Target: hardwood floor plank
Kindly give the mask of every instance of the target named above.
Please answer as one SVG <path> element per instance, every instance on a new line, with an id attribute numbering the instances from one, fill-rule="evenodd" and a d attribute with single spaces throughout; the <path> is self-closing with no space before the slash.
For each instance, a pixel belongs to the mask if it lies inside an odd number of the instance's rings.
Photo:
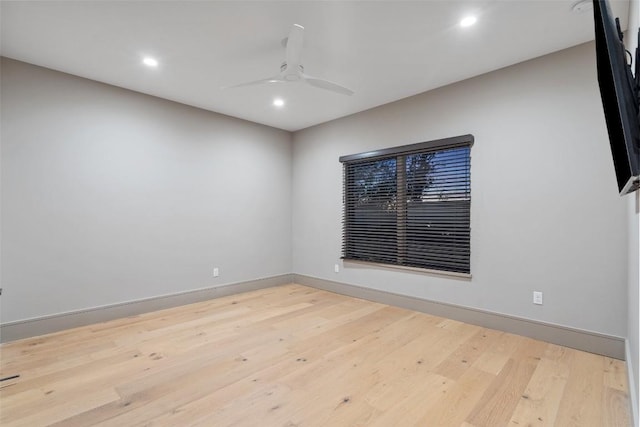
<path id="1" fill-rule="evenodd" d="M 471 366 L 475 363 L 484 352 L 492 346 L 494 341 L 500 334 L 500 332 L 482 328 L 476 332 L 473 336 L 462 344 L 433 370 L 447 378 L 458 379 Z"/>
<path id="2" fill-rule="evenodd" d="M 538 364 L 517 406 L 511 419 L 511 423 L 518 425 L 529 423 L 530 425 L 551 426 L 555 425 L 556 416 L 568 377 L 569 371 L 567 366 L 545 359 L 541 359 Z"/>
<path id="3" fill-rule="evenodd" d="M 606 387 L 603 392 L 603 426 L 627 426 L 631 425 L 629 402 L 627 393 L 615 388 Z"/>
<path id="4" fill-rule="evenodd" d="M 0 416 L 0 422 L 3 426 L 10 427 L 21 427 L 48 426 L 71 417 L 77 414 L 89 412 L 95 408 L 110 402 L 116 401 L 119 397 L 117 393 L 112 389 L 108 388 L 104 388 L 100 390 L 88 393 L 81 393 L 82 399 L 60 400 L 55 402 L 55 406 L 48 405 L 47 407 L 41 408 L 41 406 L 31 407 L 31 410 L 25 413 L 21 413 L 14 417 L 15 414 L 10 410 L 4 411 L 2 416 Z"/>
<path id="5" fill-rule="evenodd" d="M 444 395 L 450 392 L 456 382 L 425 369 L 420 368 L 415 375 L 400 384 L 404 387 L 397 388 L 392 386 L 384 387 L 384 392 L 378 394 L 376 399 L 371 403 L 380 409 L 380 415 L 371 422 L 371 427 L 383 427 L 395 425 L 402 426 L 409 426 L 420 425 L 419 422 L 433 409 L 433 402 L 437 402 Z"/>
<path id="6" fill-rule="evenodd" d="M 625 362 L 472 325 L 297 285 L 287 285 L 239 294 L 0 345 L 0 373 L 21 375 L 0 388 L 0 424 L 11 426 L 252 426 L 346 426 L 427 426 L 482 427 L 537 425 L 618 427 L 630 424 Z"/>
<path id="7" fill-rule="evenodd" d="M 587 427 L 591 426 L 596 427 L 605 426 L 606 417 L 603 410 L 607 409 L 602 405 L 604 392 L 604 357 L 583 352 L 572 352 L 571 357 L 570 374 L 567 380 L 564 393 L 561 399 L 557 417 L 555 421 L 557 425 L 572 427 L 576 426 Z"/>
<path id="8" fill-rule="evenodd" d="M 483 395 L 479 400 L 467 419 L 470 424 L 481 426 L 499 426 L 508 424 L 517 405 L 535 369 L 535 365 L 525 362 L 518 358 L 510 358 L 503 366 L 494 380 L 485 391 Z"/>
<path id="9" fill-rule="evenodd" d="M 494 376 L 483 371 L 474 368 L 470 368 L 456 381 L 454 385 L 447 393 L 443 393 L 440 397 L 431 404 L 431 410 L 418 421 L 415 425 L 431 425 L 456 426 L 462 424 L 472 411 L 478 401 L 483 395 L 485 390 L 492 383 Z"/>
<path id="10" fill-rule="evenodd" d="M 627 376 L 625 363 L 622 361 L 606 357 L 604 358 L 604 386 L 612 388 L 626 393 L 628 392 L 627 381 Z"/>

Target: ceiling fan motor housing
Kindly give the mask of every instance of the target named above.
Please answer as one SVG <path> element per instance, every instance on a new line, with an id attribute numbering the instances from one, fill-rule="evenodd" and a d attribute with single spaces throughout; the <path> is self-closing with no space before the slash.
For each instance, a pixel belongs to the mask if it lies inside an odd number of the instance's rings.
<path id="1" fill-rule="evenodd" d="M 288 66 L 287 61 L 283 62 L 280 68 L 281 72 L 286 74 L 283 74 L 283 78 L 287 81 L 296 81 L 301 79 L 301 75 L 304 71 L 304 67 L 302 65 L 298 65 L 296 70 L 288 70 Z"/>

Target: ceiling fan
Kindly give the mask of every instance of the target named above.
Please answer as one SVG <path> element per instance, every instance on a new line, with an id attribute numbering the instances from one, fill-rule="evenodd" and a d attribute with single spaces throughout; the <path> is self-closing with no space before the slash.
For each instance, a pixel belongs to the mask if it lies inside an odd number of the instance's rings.
<path id="1" fill-rule="evenodd" d="M 286 49 L 286 58 L 280 68 L 280 73 L 274 76 L 263 79 L 226 87 L 224 89 L 266 84 L 303 82 L 315 87 L 350 96 L 354 94 L 352 90 L 333 82 L 309 75 L 304 73 L 304 68 L 301 62 L 301 57 L 304 35 L 304 27 L 294 23 L 288 37 L 282 41 Z"/>

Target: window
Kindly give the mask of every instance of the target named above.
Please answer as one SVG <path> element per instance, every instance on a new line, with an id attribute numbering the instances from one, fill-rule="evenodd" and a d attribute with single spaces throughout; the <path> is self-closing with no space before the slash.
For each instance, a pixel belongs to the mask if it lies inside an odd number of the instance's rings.
<path id="1" fill-rule="evenodd" d="M 457 137 L 341 157 L 344 171 L 343 259 L 379 263 L 466 274 L 470 274 L 470 151 L 474 139 L 471 134 Z"/>

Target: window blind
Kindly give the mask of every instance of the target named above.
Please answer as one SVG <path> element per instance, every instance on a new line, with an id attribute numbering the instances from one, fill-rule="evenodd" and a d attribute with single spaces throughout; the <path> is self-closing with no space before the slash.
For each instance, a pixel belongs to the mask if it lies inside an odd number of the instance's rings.
<path id="1" fill-rule="evenodd" d="M 473 141 L 472 134 L 456 137 L 342 157 L 344 186 L 343 238 L 342 255 L 343 259 L 396 265 L 459 273 L 470 273 L 470 211 L 471 205 L 470 152 Z"/>

